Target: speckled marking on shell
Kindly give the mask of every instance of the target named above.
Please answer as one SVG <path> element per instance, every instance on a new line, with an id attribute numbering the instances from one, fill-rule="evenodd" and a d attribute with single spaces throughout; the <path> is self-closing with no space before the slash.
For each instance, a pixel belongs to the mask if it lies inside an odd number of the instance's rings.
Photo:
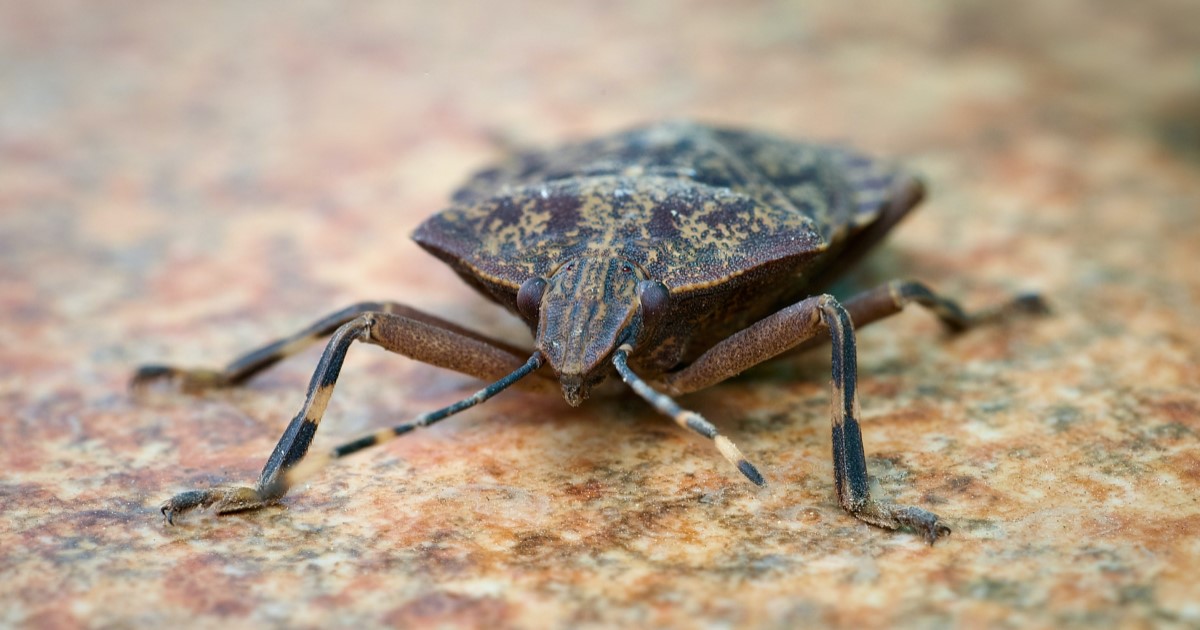
<path id="1" fill-rule="evenodd" d="M 908 178 L 894 168 L 841 148 L 793 142 L 759 134 L 688 123 L 665 123 L 551 150 L 523 153 L 494 168 L 479 172 L 453 196 L 457 205 L 425 221 L 413 236 L 417 242 L 465 273 L 485 283 L 515 289 L 528 277 L 548 275 L 564 262 L 584 254 L 616 254 L 642 267 L 649 276 L 663 281 L 675 296 L 725 283 L 771 263 L 791 260 L 798 266 L 829 248 L 836 239 L 869 223 L 897 185 Z"/>
<path id="2" fill-rule="evenodd" d="M 654 338 L 643 340 L 632 360 L 644 373 L 660 374 L 688 361 L 733 332 L 819 289 L 811 282 L 850 237 L 870 226 L 890 199 L 915 180 L 894 167 L 843 148 L 795 142 L 751 132 L 674 121 L 548 150 L 524 152 L 477 174 L 454 195 L 455 205 L 425 221 L 413 236 L 417 242 L 453 267 L 469 284 L 516 313 L 516 291 L 529 277 L 550 277 L 570 260 L 618 257 L 636 265 L 645 277 L 662 282 L 670 290 L 670 325 Z"/>

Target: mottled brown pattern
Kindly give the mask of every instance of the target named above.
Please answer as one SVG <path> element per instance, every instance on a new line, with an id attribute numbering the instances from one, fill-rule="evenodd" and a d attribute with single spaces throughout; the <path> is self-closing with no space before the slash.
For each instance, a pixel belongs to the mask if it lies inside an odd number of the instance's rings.
<path id="1" fill-rule="evenodd" d="M 824 287 L 815 284 L 838 270 L 837 253 L 874 227 L 882 235 L 893 222 L 884 211 L 893 205 L 901 216 L 920 198 L 909 194 L 920 185 L 893 166 L 838 147 L 792 141 L 765 134 L 675 120 L 541 151 L 525 151 L 478 173 L 454 195 L 457 204 L 420 224 L 414 240 L 456 269 L 467 282 L 516 314 L 518 289 L 534 277 L 550 279 L 542 319 L 525 318 L 560 380 L 581 380 L 582 385 L 563 385 L 567 398 L 576 404 L 586 396 L 588 385 L 605 376 L 602 367 L 638 310 L 633 284 L 646 278 L 662 284 L 670 292 L 659 327 L 635 344 L 634 358 L 643 376 L 655 377 L 695 358 L 728 335 Z"/>
<path id="2" fill-rule="evenodd" d="M 1195 56 L 1200 25 L 1194 1 L 949 3 L 461 3 L 299 4 L 12 2 L 0 3 L 0 612 L 0 625 L 23 627 L 317 627 L 440 624 L 450 627 L 938 627 L 1171 628 L 1200 624 L 1195 575 L 1200 556 L 1200 281 L 1194 269 L 1200 238 Z M 933 549 L 914 536 L 888 535 L 845 516 L 831 491 L 826 350 L 762 368 L 687 399 L 760 464 L 769 486 L 757 490 L 711 454 L 711 447 L 632 399 L 598 397 L 573 409 L 556 397 L 506 392 L 483 407 L 328 469 L 282 508 L 164 528 L 157 507 L 167 491 L 252 478 L 304 393 L 318 350 L 307 351 L 235 390 L 194 397 L 126 394 L 129 370 L 152 359 L 211 366 L 354 301 L 398 299 L 526 347 L 527 327 L 479 297 L 406 237 L 471 170 L 489 162 L 495 132 L 535 147 L 678 116 L 848 144 L 910 164 L 930 185 L 930 199 L 866 262 L 864 283 L 913 276 L 974 306 L 1028 287 L 1054 295 L 1054 317 L 947 338 L 931 315 L 909 312 L 860 335 L 860 393 L 871 472 L 902 501 L 931 505 L 957 527 Z M 480 383 L 366 348 L 349 359 L 314 448 L 323 448 L 469 395 Z"/>
<path id="3" fill-rule="evenodd" d="M 513 295 L 502 301 L 511 304 L 517 288 L 529 277 L 548 276 L 568 261 L 585 256 L 619 255 L 644 269 L 650 277 L 663 281 L 677 297 L 709 288 L 723 290 L 735 280 L 769 266 L 776 272 L 798 275 L 812 256 L 828 248 L 836 235 L 843 237 L 873 220 L 891 192 L 901 187 L 905 178 L 894 168 L 840 148 L 789 141 L 764 134 L 679 121 L 653 125 L 594 140 L 538 152 L 522 152 L 501 165 L 481 171 L 454 196 L 459 205 L 424 221 L 414 236 L 424 247 L 486 283 L 506 286 Z"/>

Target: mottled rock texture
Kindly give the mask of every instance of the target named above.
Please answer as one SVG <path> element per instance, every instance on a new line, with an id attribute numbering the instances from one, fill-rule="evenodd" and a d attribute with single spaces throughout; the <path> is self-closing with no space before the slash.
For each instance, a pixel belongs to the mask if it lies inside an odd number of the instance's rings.
<path id="1" fill-rule="evenodd" d="M 1200 10 L 1194 1 L 810 3 L 655 2 L 103 3 L 9 0 L 0 7 L 0 626 L 41 627 L 217 626 L 748 627 L 1147 627 L 1200 625 L 1200 327 Z M 860 285 L 892 277 L 917 277 L 973 306 L 1028 288 L 1049 295 L 1056 314 L 951 336 L 918 309 L 864 331 L 859 341 L 864 433 L 871 471 L 894 499 L 938 511 L 955 530 L 936 546 L 859 523 L 837 507 L 831 482 L 827 350 L 757 369 L 684 401 L 710 418 L 762 467 L 770 485 L 754 488 L 712 450 L 630 396 L 602 397 L 572 410 L 561 399 L 517 392 L 325 470 L 275 509 L 219 518 L 201 513 L 165 528 L 157 506 L 174 492 L 199 485 L 250 482 L 298 406 L 319 350 L 297 356 L 240 389 L 191 397 L 159 391 L 137 400 L 124 387 L 135 365 L 156 361 L 210 367 L 356 300 L 394 298 L 524 344 L 522 325 L 482 300 L 406 237 L 468 174 L 499 154 L 498 141 L 545 144 L 679 116 L 846 144 L 900 159 L 925 175 L 932 195 L 858 274 Z M 316 444 L 320 449 L 470 394 L 479 383 L 364 347 L 353 349 Z"/>

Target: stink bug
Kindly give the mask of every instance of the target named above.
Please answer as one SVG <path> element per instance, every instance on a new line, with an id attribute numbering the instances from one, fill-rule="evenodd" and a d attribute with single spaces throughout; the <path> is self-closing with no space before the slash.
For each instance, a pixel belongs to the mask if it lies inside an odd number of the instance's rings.
<path id="1" fill-rule="evenodd" d="M 132 380 L 136 387 L 161 378 L 190 391 L 233 386 L 326 336 L 330 338 L 309 385 L 306 400 L 269 457 L 256 486 L 194 490 L 177 494 L 160 507 L 168 523 L 189 510 L 211 506 L 219 513 L 253 509 L 279 501 L 296 481 L 327 462 L 429 425 L 484 401 L 532 374 L 545 385 L 553 377 L 569 405 L 579 405 L 597 383 L 617 375 L 657 411 L 714 442 L 720 453 L 754 484 L 766 483 L 756 467 L 703 416 L 678 406 L 674 397 L 714 385 L 765 360 L 828 340 L 832 345 L 832 435 L 836 495 L 845 511 L 864 522 L 889 529 L 913 528 L 931 543 L 950 531 L 934 513 L 876 499 L 871 494 L 858 417 L 855 330 L 915 303 L 929 309 L 951 329 L 960 330 L 1019 311 L 1043 311 L 1041 298 L 1031 294 L 971 315 L 916 281 L 893 281 L 841 302 L 823 290 L 872 247 L 924 197 L 921 183 L 898 168 L 843 148 L 800 143 L 757 133 L 682 122 L 658 124 L 551 150 L 520 152 L 495 167 L 479 172 L 454 195 L 452 207 L 426 220 L 413 235 L 417 243 L 448 264 L 469 284 L 522 319 L 535 334 L 534 350 L 523 350 L 395 302 L 361 302 L 325 317 L 305 329 L 246 354 L 219 371 L 144 365 Z M 492 383 L 460 402 L 306 458 L 348 350 L 355 340 L 371 343 L 414 359 L 474 376 Z"/>

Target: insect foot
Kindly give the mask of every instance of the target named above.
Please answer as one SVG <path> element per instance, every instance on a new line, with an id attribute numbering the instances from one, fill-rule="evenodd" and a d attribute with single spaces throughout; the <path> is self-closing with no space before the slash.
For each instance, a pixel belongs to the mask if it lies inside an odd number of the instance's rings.
<path id="1" fill-rule="evenodd" d="M 145 390 L 158 384 L 162 384 L 181 392 L 189 394 L 196 394 L 204 391 L 229 386 L 227 380 L 222 372 L 204 369 L 184 369 L 162 365 L 146 365 L 138 368 L 131 380 L 129 385 L 130 389 L 136 392 Z"/>
<path id="2" fill-rule="evenodd" d="M 1052 311 L 1048 303 L 1042 295 L 1030 292 L 1019 294 L 1013 298 L 1011 304 L 1014 312 L 1035 315 L 1050 315 Z"/>
<path id="3" fill-rule="evenodd" d="M 896 518 L 901 524 L 906 525 L 921 533 L 929 544 L 933 545 L 939 537 L 949 535 L 952 530 L 947 526 L 939 522 L 939 518 L 936 514 L 914 507 L 903 506 L 899 508 L 895 513 Z"/>
<path id="4" fill-rule="evenodd" d="M 890 529 L 910 528 L 924 537 L 928 544 L 933 545 L 940 537 L 950 535 L 951 529 L 942 523 L 937 515 L 917 507 L 892 504 L 870 499 L 864 503 L 857 506 L 844 506 L 852 515 L 866 523 Z"/>
<path id="5" fill-rule="evenodd" d="M 177 494 L 159 507 L 167 525 L 174 525 L 176 517 L 198 508 L 207 508 L 214 507 L 217 514 L 225 514 L 259 508 L 266 504 L 257 490 L 246 487 L 231 487 L 187 491 Z"/>

